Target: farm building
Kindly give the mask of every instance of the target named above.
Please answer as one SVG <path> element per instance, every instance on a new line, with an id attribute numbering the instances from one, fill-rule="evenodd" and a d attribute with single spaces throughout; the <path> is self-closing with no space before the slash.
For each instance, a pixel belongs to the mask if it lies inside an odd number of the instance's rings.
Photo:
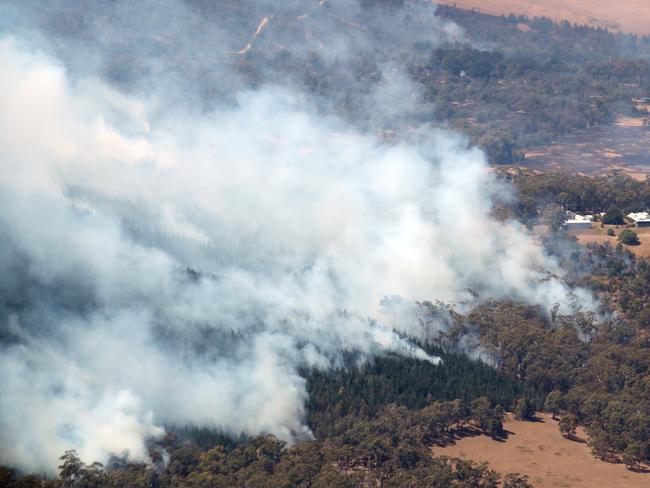
<path id="1" fill-rule="evenodd" d="M 570 230 L 575 229 L 590 229 L 592 225 L 593 217 L 592 215 L 582 215 L 576 214 L 572 212 L 567 212 L 567 219 L 564 224 L 565 227 Z"/>
<path id="2" fill-rule="evenodd" d="M 627 217 L 636 223 L 637 227 L 650 227 L 650 212 L 639 212 L 637 213 L 630 213 Z"/>

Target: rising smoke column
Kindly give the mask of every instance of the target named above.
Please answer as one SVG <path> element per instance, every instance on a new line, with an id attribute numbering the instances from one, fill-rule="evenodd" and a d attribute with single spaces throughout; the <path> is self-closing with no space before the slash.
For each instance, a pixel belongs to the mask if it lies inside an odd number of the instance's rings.
<path id="1" fill-rule="evenodd" d="M 304 421 L 305 381 L 297 372 L 304 367 L 325 369 L 342 364 L 344 355 L 355 355 L 360 361 L 389 352 L 436 362 L 396 334 L 392 328 L 416 337 L 422 333 L 416 320 L 383 313 L 381 299 L 390 294 L 407 302 L 436 299 L 466 305 L 485 298 L 513 297 L 550 308 L 557 301 L 568 311 L 580 290 L 569 290 L 561 280 L 562 272 L 517 222 L 499 223 L 490 216 L 492 197 L 506 190 L 494 181 L 480 152 L 449 132 L 419 129 L 408 142 L 389 144 L 371 134 L 355 131 L 344 121 L 318 112 L 309 98 L 294 90 L 271 86 L 236 93 L 236 103 L 203 114 L 159 106 L 165 100 L 121 93 L 98 77 L 70 77 L 63 63 L 11 36 L 0 39 L 0 320 L 0 461 L 29 470 L 55 470 L 59 454 L 75 447 L 85 461 L 101 460 L 127 449 L 132 459 L 146 459 L 145 439 L 162 435 L 164 424 L 193 424 L 252 434 L 270 432 L 289 442 L 311 436 Z M 390 92 L 411 91 L 404 80 Z"/>

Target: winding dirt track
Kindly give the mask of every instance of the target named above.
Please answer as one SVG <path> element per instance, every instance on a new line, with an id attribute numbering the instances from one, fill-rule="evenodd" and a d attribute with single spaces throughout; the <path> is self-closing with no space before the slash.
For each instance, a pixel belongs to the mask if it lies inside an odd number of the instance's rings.
<path id="1" fill-rule="evenodd" d="M 483 13 L 495 15 L 514 13 L 535 17 L 545 16 L 557 20 L 567 20 L 574 23 L 607 28 L 614 31 L 621 31 L 643 35 L 650 35 L 650 1 L 646 0 L 437 0 L 437 3 L 456 6 L 460 8 L 475 9 Z"/>

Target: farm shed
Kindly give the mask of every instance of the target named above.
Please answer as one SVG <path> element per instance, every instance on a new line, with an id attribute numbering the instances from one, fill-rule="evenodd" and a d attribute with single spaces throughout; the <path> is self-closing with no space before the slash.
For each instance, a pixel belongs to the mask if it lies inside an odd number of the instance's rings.
<path id="1" fill-rule="evenodd" d="M 650 212 L 638 212 L 636 213 L 630 213 L 627 217 L 636 223 L 637 227 L 650 227 Z"/>

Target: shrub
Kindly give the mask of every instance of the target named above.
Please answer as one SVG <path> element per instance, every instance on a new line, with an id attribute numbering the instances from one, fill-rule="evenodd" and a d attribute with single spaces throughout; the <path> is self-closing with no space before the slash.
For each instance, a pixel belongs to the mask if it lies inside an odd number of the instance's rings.
<path id="1" fill-rule="evenodd" d="M 618 240 L 622 243 L 628 245 L 636 245 L 640 244 L 639 238 L 636 233 L 629 229 L 625 229 L 618 234 Z"/>

